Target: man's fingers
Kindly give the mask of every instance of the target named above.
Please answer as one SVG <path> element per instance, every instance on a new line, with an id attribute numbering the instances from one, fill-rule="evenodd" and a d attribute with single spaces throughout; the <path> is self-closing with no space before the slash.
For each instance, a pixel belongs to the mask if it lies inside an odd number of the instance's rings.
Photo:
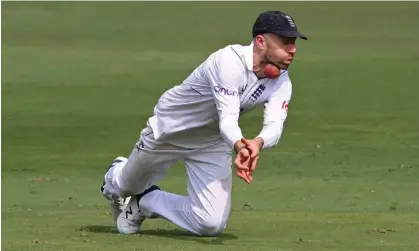
<path id="1" fill-rule="evenodd" d="M 248 158 L 250 154 L 249 151 L 242 151 L 238 154 L 240 154 L 243 159 L 244 157 L 244 160 Z"/>
<path id="2" fill-rule="evenodd" d="M 253 181 L 253 177 L 252 176 L 251 171 L 246 171 L 246 175 L 248 178 L 251 183 Z"/>
<path id="3" fill-rule="evenodd" d="M 240 171 L 236 171 L 238 172 L 236 173 L 238 177 L 239 177 L 247 182 L 247 178 L 244 172 L 243 172 L 239 170 Z"/>
<path id="4" fill-rule="evenodd" d="M 251 155 L 249 156 L 253 159 L 256 159 L 254 158 L 258 157 L 259 151 L 255 150 L 251 150 Z"/>
<path id="5" fill-rule="evenodd" d="M 240 164 L 236 164 L 237 169 L 239 170 L 246 171 L 250 171 L 250 168 L 248 166 L 238 163 Z"/>
<path id="6" fill-rule="evenodd" d="M 242 137 L 241 142 L 247 146 L 248 147 L 255 148 L 255 145 L 251 142 L 254 142 L 245 138 L 243 138 Z"/>
<path id="7" fill-rule="evenodd" d="M 242 137 L 241 142 L 246 145 L 246 147 L 250 152 L 250 156 L 251 158 L 255 158 L 259 153 L 259 149 L 258 148 L 253 141 L 250 141 L 244 138 L 243 139 Z"/>
<path id="8" fill-rule="evenodd" d="M 237 176 L 244 180 L 245 182 L 249 184 L 253 181 L 252 172 L 252 165 L 254 165 L 257 163 L 253 164 L 254 160 L 251 157 L 249 152 L 250 152 L 249 147 L 245 147 L 248 151 L 240 151 L 237 156 L 234 162 L 236 166 L 237 170 Z M 247 140 L 243 138 L 242 137 L 242 141 L 246 142 Z"/>
<path id="9" fill-rule="evenodd" d="M 250 171 L 243 171 L 239 170 L 238 172 L 237 170 L 237 176 L 244 180 L 245 182 L 249 184 L 250 182 L 251 184 L 252 178 L 252 177 L 248 175 L 248 172 Z"/>
<path id="10" fill-rule="evenodd" d="M 249 161 L 242 162 L 242 160 L 240 159 L 236 159 L 235 161 L 235 165 L 236 165 L 238 169 L 247 170 L 249 170 L 250 166 L 249 163 L 250 165 Z"/>
<path id="11" fill-rule="evenodd" d="M 244 144 L 248 145 L 249 143 L 247 139 L 245 138 L 241 138 L 241 142 Z"/>
<path id="12" fill-rule="evenodd" d="M 249 166 L 248 163 L 244 162 L 246 163 L 242 163 L 242 160 L 240 158 L 236 158 L 235 162 L 234 162 L 237 168 L 243 170 L 249 170 Z"/>
<path id="13" fill-rule="evenodd" d="M 259 156 L 257 156 L 251 160 L 250 172 L 251 171 L 252 173 L 255 169 L 257 164 L 257 162 L 259 158 Z"/>
<path id="14" fill-rule="evenodd" d="M 249 184 L 250 182 L 249 178 L 247 176 L 244 172 L 240 172 L 239 176 L 247 183 Z"/>
<path id="15" fill-rule="evenodd" d="M 241 151 L 237 156 L 234 162 L 238 169 L 247 170 L 251 169 L 250 168 L 250 164 L 251 158 L 250 160 L 249 152 L 247 151 Z"/>

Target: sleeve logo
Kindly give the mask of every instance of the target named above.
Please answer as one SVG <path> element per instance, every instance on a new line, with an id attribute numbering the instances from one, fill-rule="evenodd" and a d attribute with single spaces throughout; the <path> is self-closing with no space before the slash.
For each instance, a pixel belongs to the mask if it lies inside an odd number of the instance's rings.
<path id="1" fill-rule="evenodd" d="M 223 95 L 232 96 L 237 96 L 238 94 L 238 92 L 233 90 L 228 89 L 220 86 L 215 86 L 214 89 L 215 92 Z"/>
<path id="2" fill-rule="evenodd" d="M 287 112 L 288 112 L 288 101 L 283 101 L 282 106 L 281 108 Z"/>

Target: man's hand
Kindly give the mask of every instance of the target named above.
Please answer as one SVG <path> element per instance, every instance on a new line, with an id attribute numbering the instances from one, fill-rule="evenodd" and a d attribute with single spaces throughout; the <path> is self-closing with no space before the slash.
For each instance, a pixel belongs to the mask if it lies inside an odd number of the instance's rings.
<path id="1" fill-rule="evenodd" d="M 256 167 L 259 156 L 260 150 L 262 149 L 264 142 L 262 138 L 255 138 L 254 140 L 250 140 L 243 138 L 235 143 L 234 148 L 237 154 L 235 161 L 235 164 L 237 168 L 237 175 L 248 183 L 252 182 L 253 180 L 252 174 Z"/>
<path id="2" fill-rule="evenodd" d="M 243 145 L 241 148 L 237 149 L 237 154 L 236 158 L 234 162 L 236 166 L 237 170 L 237 176 L 239 177 L 249 184 L 250 183 L 252 182 L 253 178 L 251 175 L 250 169 L 251 165 L 250 151 Z"/>
<path id="3" fill-rule="evenodd" d="M 247 140 L 249 139 L 242 138 L 241 141 L 250 152 L 250 174 L 252 174 L 256 167 L 259 156 L 260 151 L 263 147 L 264 142 L 262 138 L 256 138 L 252 140 Z"/>

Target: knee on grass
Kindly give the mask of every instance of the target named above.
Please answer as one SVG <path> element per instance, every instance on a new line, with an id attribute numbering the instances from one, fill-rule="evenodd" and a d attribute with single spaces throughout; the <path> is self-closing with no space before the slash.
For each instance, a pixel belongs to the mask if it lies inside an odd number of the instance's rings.
<path id="1" fill-rule="evenodd" d="M 217 236 L 221 234 L 224 230 L 226 226 L 226 220 L 221 216 L 213 215 L 215 216 L 208 216 L 200 220 L 197 225 L 197 233 L 202 236 Z"/>

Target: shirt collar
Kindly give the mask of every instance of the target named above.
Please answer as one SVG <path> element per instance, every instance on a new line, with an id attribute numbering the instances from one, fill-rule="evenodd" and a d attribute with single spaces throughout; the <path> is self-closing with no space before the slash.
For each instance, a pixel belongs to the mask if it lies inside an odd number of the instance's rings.
<path id="1" fill-rule="evenodd" d="M 249 71 L 253 71 L 253 49 L 254 45 L 253 41 L 245 48 L 244 57 L 246 66 Z"/>

